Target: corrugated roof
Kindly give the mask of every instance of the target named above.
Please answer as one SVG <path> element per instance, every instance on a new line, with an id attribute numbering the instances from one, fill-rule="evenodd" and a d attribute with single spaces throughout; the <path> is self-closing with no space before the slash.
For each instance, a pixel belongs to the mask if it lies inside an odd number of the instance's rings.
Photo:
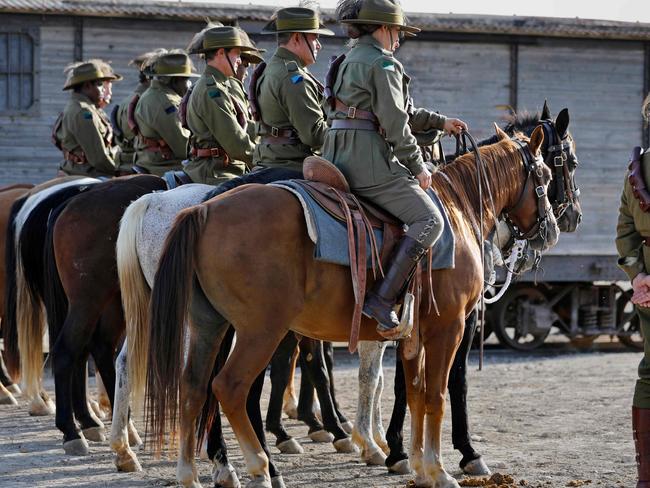
<path id="1" fill-rule="evenodd" d="M 426 31 L 441 32 L 559 37 L 650 41 L 650 24 L 646 23 L 596 20 L 574 18 L 570 19 L 558 18 L 444 14 L 409 14 L 411 22 Z M 251 5 L 228 5 L 220 3 L 201 3 L 161 1 L 101 0 L 0 0 L 0 12 L 33 14 L 170 19 L 194 21 L 201 21 L 208 17 L 212 19 L 230 22 L 238 20 L 263 21 L 270 17 L 275 7 Z M 334 22 L 333 11 L 325 9 L 321 14 L 326 22 Z"/>

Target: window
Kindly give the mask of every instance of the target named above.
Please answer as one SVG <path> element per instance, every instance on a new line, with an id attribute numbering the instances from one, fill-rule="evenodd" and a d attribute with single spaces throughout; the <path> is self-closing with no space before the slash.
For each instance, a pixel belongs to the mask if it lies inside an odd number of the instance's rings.
<path id="1" fill-rule="evenodd" d="M 23 31 L 11 32 L 0 32 L 0 113 L 22 113 L 30 111 L 34 107 L 37 100 L 36 91 L 36 44 L 35 35 Z"/>

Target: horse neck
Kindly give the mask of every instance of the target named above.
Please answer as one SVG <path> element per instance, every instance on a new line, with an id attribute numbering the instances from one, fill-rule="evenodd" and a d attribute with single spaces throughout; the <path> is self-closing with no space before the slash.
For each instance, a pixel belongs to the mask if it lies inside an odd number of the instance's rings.
<path id="1" fill-rule="evenodd" d="M 474 229 L 478 230 L 481 226 L 484 237 L 490 233 L 503 210 L 516 202 L 522 190 L 524 183 L 521 158 L 515 145 L 510 141 L 503 141 L 497 144 L 479 149 L 485 176 L 481 181 L 483 216 L 480 215 L 479 182 L 474 152 L 458 158 L 455 162 L 441 168 L 439 174 L 434 175 L 434 186 L 447 206 L 451 205 L 458 210 L 458 214 L 467 218 Z M 454 212 L 452 212 L 452 224 L 457 230 L 462 223 L 453 218 Z"/>

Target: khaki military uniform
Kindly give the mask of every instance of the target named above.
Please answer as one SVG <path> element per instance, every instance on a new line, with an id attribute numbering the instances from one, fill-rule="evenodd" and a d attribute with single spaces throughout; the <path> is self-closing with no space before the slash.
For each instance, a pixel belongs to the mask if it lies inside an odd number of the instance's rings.
<path id="1" fill-rule="evenodd" d="M 441 215 L 430 199 L 420 187 L 415 177 L 424 170 L 423 158 L 410 128 L 421 130 L 428 128 L 442 129 L 446 118 L 422 109 L 413 109 L 411 117 L 407 112 L 409 97 L 408 80 L 405 76 L 401 64 L 369 34 L 360 38 L 341 64 L 333 88 L 333 95 L 348 107 L 374 114 L 381 129 L 336 128 L 336 124 L 327 132 L 323 147 L 323 157 L 333 162 L 345 175 L 354 193 L 371 201 L 389 212 L 409 226 L 407 235 L 426 247 L 431 246 L 440 235 L 443 223 Z M 349 119 L 355 110 L 345 111 L 330 109 L 328 115 L 332 121 Z"/>
<path id="2" fill-rule="evenodd" d="M 626 174 L 620 205 L 617 229 L 616 245 L 619 256 L 618 263 L 632 281 L 640 272 L 649 273 L 650 269 L 650 247 L 644 245 L 644 237 L 650 236 L 650 213 L 643 212 L 640 208 L 639 202 L 634 196 L 632 187 Z M 640 320 L 641 331 L 644 338 L 644 355 L 638 368 L 639 378 L 636 385 L 633 404 L 637 408 L 650 409 L 650 309 L 642 307 L 635 307 Z M 644 180 L 650 183 L 650 154 L 645 153 L 642 157 L 642 165 Z"/>
<path id="3" fill-rule="evenodd" d="M 218 70 L 208 65 L 194 87 L 187 106 L 187 123 L 191 132 L 190 145 L 192 149 L 189 161 L 184 170 L 194 182 L 214 185 L 243 174 L 251 163 L 254 145 L 246 130 L 246 116 L 237 105 L 237 96 L 230 78 L 225 76 Z M 214 156 L 203 157 L 196 154 L 199 149 L 213 149 Z"/>
<path id="4" fill-rule="evenodd" d="M 148 89 L 149 83 L 139 83 L 134 92 L 124 99 L 117 107 L 114 122 L 119 130 L 115 131 L 114 137 L 119 149 L 115 158 L 116 163 L 120 172 L 130 172 L 134 163 L 135 155 L 135 135 L 129 126 L 128 121 L 128 109 L 133 100 L 137 96 L 141 96 Z"/>
<path id="5" fill-rule="evenodd" d="M 324 140 L 327 127 L 323 105 L 323 87 L 303 65 L 299 57 L 285 48 L 279 46 L 257 83 L 257 97 L 262 122 L 257 124 L 257 132 L 261 139 L 255 150 L 253 160 L 255 165 L 266 168 L 281 168 L 302 171 L 302 164 L 305 158 L 319 152 Z M 281 130 L 294 129 L 297 137 L 294 143 L 287 144 L 269 143 L 272 127 Z"/>
<path id="6" fill-rule="evenodd" d="M 150 86 L 139 100 L 135 110 L 135 117 L 140 134 L 136 139 L 136 164 L 146 169 L 152 174 L 163 176 L 166 171 L 182 169 L 182 162 L 186 157 L 189 132 L 181 126 L 178 111 L 182 98 L 179 94 L 169 87 L 157 80 L 153 80 Z"/>
<path id="7" fill-rule="evenodd" d="M 64 153 L 65 159 L 59 169 L 68 175 L 101 176 L 116 176 L 116 165 L 114 161 L 114 154 L 111 147 L 112 141 L 112 130 L 110 122 L 102 110 L 97 108 L 88 97 L 80 93 L 73 92 L 63 112 L 61 121 L 55 131 L 55 137 L 59 142 Z"/>

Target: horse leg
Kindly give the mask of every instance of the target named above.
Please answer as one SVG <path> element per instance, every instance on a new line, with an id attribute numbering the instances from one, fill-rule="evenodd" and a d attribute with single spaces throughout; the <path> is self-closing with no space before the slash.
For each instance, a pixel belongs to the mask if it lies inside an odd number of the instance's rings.
<path id="1" fill-rule="evenodd" d="M 424 468 L 424 434 L 425 400 L 424 371 L 421 366 L 423 361 L 423 352 L 421 351 L 416 358 L 407 361 L 403 361 L 405 384 L 406 385 L 408 406 L 411 414 L 411 442 L 409 458 L 412 467 L 416 474 L 415 485 L 419 487 L 434 487 L 427 478 Z"/>
<path id="2" fill-rule="evenodd" d="M 101 373 L 96 372 L 95 378 L 97 391 L 97 405 L 98 411 L 96 411 L 100 419 L 108 419 L 110 420 L 112 413 L 110 396 L 109 395 Z"/>
<path id="3" fill-rule="evenodd" d="M 477 309 L 475 308 L 466 320 L 465 329 L 461 343 L 457 351 L 449 374 L 448 387 L 451 407 L 452 429 L 452 440 L 454 448 L 459 451 L 463 456 L 459 464 L 460 468 L 467 474 L 474 475 L 491 475 L 490 471 L 479 453 L 475 451 L 472 445 L 469 430 L 467 402 L 467 362 L 477 325 Z"/>
<path id="4" fill-rule="evenodd" d="M 141 471 L 142 468 L 134 452 L 131 450 L 130 445 L 140 445 L 142 442 L 129 417 L 129 396 L 130 392 L 127 363 L 127 338 L 124 342 L 120 352 L 116 361 L 116 375 L 114 405 L 112 417 L 111 436 L 110 447 L 116 454 L 114 463 L 119 471 L 128 472 Z"/>
<path id="5" fill-rule="evenodd" d="M 274 354 L 270 364 L 270 374 L 272 387 L 266 417 L 266 430 L 272 433 L 276 438 L 276 446 L 282 453 L 289 454 L 300 454 L 305 452 L 300 444 L 286 432 L 281 418 L 282 402 L 291 371 L 291 363 L 294 352 L 298 344 L 298 340 L 295 334 L 290 332 L 283 339 Z"/>
<path id="6" fill-rule="evenodd" d="M 298 419 L 308 426 L 308 435 L 313 442 L 324 443 L 332 442 L 334 439 L 333 435 L 326 430 L 317 415 L 316 410 L 320 410 L 320 408 L 315 408 L 315 400 L 314 396 L 315 390 L 313 381 L 308 371 L 310 367 L 306 359 L 312 354 L 307 352 L 303 348 L 303 341 L 301 340 L 300 345 L 299 362 L 301 369 L 301 383 L 298 406 Z M 305 341 L 304 347 L 309 347 Z"/>
<path id="7" fill-rule="evenodd" d="M 354 445 L 348 435 L 343 429 L 336 414 L 335 408 L 331 394 L 330 382 L 325 362 L 322 341 L 319 341 L 303 337 L 300 343 L 301 356 L 304 356 L 304 362 L 306 366 L 305 372 L 309 377 L 310 382 L 314 385 L 320 401 L 323 423 L 326 430 L 334 436 L 333 445 L 338 452 L 343 452 L 347 453 L 356 452 Z"/>
<path id="8" fill-rule="evenodd" d="M 288 376 L 289 380 L 283 396 L 283 412 L 291 419 L 297 419 L 298 415 L 297 409 L 298 407 L 298 400 L 295 389 L 295 371 L 299 355 L 299 350 L 297 347 L 292 353 Z"/>
<path id="9" fill-rule="evenodd" d="M 334 375 L 333 371 L 334 365 L 334 351 L 332 342 L 323 342 L 323 350 L 325 362 L 330 382 L 330 393 L 334 406 L 336 414 L 344 430 L 349 434 L 351 434 L 353 426 L 349 420 L 341 411 L 336 397 L 335 390 Z"/>
<path id="10" fill-rule="evenodd" d="M 259 332 L 250 331 L 245 328 L 237 329 L 237 339 L 234 349 L 221 371 L 213 381 L 212 386 L 214 393 L 220 402 L 223 410 L 238 439 L 249 473 L 254 480 L 249 483 L 248 488 L 272 488 L 269 472 L 269 460 L 260 443 L 257 434 L 252 425 L 246 407 L 250 389 L 254 381 L 269 363 L 275 350 L 288 331 L 280 323 L 270 324 L 264 329 L 263 337 Z"/>
<path id="11" fill-rule="evenodd" d="M 404 368 L 399 348 L 396 353 L 396 367 L 394 385 L 394 401 L 392 414 L 387 433 L 387 440 L 389 448 L 389 454 L 385 463 L 389 471 L 401 474 L 406 474 L 411 471 L 408 456 L 403 447 L 403 431 L 406 414 L 407 399 L 404 372 Z"/>
<path id="12" fill-rule="evenodd" d="M 389 451 L 386 439 L 386 434 L 383 427 L 381 407 L 381 399 L 384 387 L 384 373 L 381 364 L 378 373 L 378 380 L 376 390 L 373 396 L 372 415 L 372 426 L 373 438 L 386 455 Z"/>
<path id="13" fill-rule="evenodd" d="M 0 382 L 0 405 L 18 405 L 17 401 L 10 391 Z"/>
<path id="14" fill-rule="evenodd" d="M 372 411 L 374 403 L 374 398 L 377 388 L 379 371 L 382 367 L 382 360 L 387 342 L 360 341 L 358 345 L 359 359 L 358 383 L 359 387 L 357 410 L 352 436 L 353 441 L 360 447 L 362 460 L 369 465 L 383 465 L 386 459 L 382 450 L 376 443 L 372 434 Z"/>
<path id="15" fill-rule="evenodd" d="M 85 439 L 96 442 L 101 442 L 105 441 L 105 428 L 103 423 L 95 414 L 88 402 L 87 390 L 88 374 L 87 362 L 89 358 L 89 350 L 85 349 L 83 355 L 83 361 L 78 362 L 72 373 L 72 406 L 75 418 L 81 429 Z"/>
<path id="16" fill-rule="evenodd" d="M 19 395 L 22 393 L 18 385 L 14 383 L 11 377 L 7 371 L 1 351 L 0 354 L 0 386 L 5 387 L 7 391 L 13 395 Z"/>

